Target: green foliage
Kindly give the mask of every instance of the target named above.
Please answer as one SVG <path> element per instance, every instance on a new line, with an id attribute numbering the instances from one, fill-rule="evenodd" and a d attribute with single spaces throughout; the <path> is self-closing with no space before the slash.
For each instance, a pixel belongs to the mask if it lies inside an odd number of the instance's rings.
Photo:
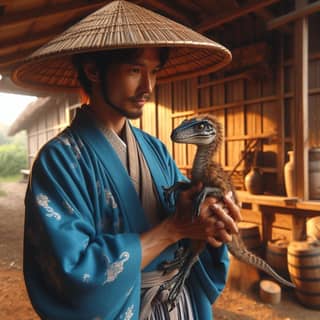
<path id="1" fill-rule="evenodd" d="M 14 175 L 19 174 L 20 170 L 27 167 L 27 155 L 26 148 L 20 145 L 16 144 L 5 144 L 0 146 L 0 176 L 5 177 Z"/>
<path id="2" fill-rule="evenodd" d="M 24 131 L 22 131 L 13 136 L 8 137 L 7 133 L 9 129 L 9 127 L 1 123 L 0 124 L 0 145 L 7 144 L 15 144 L 23 146 L 26 146 L 27 139 L 26 136 L 26 132 Z"/>

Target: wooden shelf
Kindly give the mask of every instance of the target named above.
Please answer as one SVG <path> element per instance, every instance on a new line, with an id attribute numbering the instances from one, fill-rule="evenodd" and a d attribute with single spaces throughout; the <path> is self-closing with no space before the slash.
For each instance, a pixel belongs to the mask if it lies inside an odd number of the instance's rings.
<path id="1" fill-rule="evenodd" d="M 296 208 L 298 209 L 305 210 L 316 211 L 320 211 L 320 201 L 313 201 L 309 200 L 311 201 L 301 201 L 297 203 Z"/>
<path id="2" fill-rule="evenodd" d="M 237 193 L 238 197 L 241 202 L 246 202 L 254 204 L 265 205 L 265 206 L 286 207 L 290 207 L 288 208 L 296 207 L 297 201 L 298 203 L 298 198 L 296 197 L 291 197 L 264 195 L 253 195 L 246 191 L 238 190 Z"/>
<path id="3" fill-rule="evenodd" d="M 277 207 L 295 209 L 306 211 L 320 211 L 320 201 L 300 201 L 298 197 L 289 197 L 272 195 L 257 195 L 251 194 L 247 191 L 237 190 L 238 197 L 240 202 L 255 204 L 264 206 Z"/>

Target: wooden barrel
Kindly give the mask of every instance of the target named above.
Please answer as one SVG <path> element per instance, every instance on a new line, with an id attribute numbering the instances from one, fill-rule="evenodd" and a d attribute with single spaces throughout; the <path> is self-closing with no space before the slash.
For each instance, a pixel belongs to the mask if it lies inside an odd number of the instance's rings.
<path id="1" fill-rule="evenodd" d="M 320 198 L 320 148 L 313 148 L 309 150 L 309 198 L 312 200 L 319 200 Z"/>
<path id="2" fill-rule="evenodd" d="M 262 250 L 262 244 L 260 234 L 259 227 L 257 224 L 246 222 L 241 222 L 238 224 L 239 232 L 239 233 L 247 249 L 252 252 L 260 256 L 261 256 Z"/>
<path id="3" fill-rule="evenodd" d="M 285 239 L 277 239 L 269 241 L 268 240 L 266 251 L 266 260 L 271 267 L 273 267 L 276 272 L 280 275 L 288 280 L 290 279 L 289 275 L 287 257 L 287 251 L 289 243 L 289 241 Z"/>
<path id="4" fill-rule="evenodd" d="M 320 240 L 320 216 L 316 216 L 318 217 L 315 217 L 308 219 L 306 226 L 307 232 L 307 236 L 311 238 L 311 240 Z"/>
<path id="5" fill-rule="evenodd" d="M 291 279 L 296 286 L 295 292 L 298 299 L 303 305 L 313 309 L 320 309 L 320 241 L 292 241 L 288 247 L 288 267 Z"/>

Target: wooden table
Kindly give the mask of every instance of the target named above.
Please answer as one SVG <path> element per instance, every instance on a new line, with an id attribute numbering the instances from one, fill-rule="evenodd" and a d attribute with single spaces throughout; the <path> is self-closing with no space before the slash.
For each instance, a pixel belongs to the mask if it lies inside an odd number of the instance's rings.
<path id="1" fill-rule="evenodd" d="M 306 221 L 308 217 L 319 216 L 320 214 L 320 201 L 301 201 L 295 197 L 272 196 L 268 195 L 254 195 L 247 192 L 238 190 L 237 193 L 239 200 L 243 206 L 261 213 L 262 227 L 262 241 L 265 243 L 272 238 L 272 226 L 275 219 L 275 213 L 290 214 L 292 218 L 292 239 L 297 241 L 306 239 Z"/>

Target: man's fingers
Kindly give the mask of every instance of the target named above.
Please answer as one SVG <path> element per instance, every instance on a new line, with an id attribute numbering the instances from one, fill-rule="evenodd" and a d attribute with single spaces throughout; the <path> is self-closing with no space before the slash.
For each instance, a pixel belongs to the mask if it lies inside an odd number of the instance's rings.
<path id="1" fill-rule="evenodd" d="M 223 242 L 217 240 L 213 237 L 209 237 L 207 240 L 207 241 L 211 246 L 216 248 L 221 246 L 223 243 Z"/>
<path id="2" fill-rule="evenodd" d="M 216 204 L 215 204 L 211 207 L 218 219 L 219 220 L 220 220 L 225 224 L 225 228 L 231 232 L 232 233 L 238 233 L 238 228 L 233 218 L 228 215 L 223 208 Z"/>
<path id="3" fill-rule="evenodd" d="M 242 220 L 242 218 L 239 206 L 234 202 L 232 192 L 229 192 L 224 198 L 224 202 L 229 212 L 228 212 L 236 222 L 238 222 Z"/>

